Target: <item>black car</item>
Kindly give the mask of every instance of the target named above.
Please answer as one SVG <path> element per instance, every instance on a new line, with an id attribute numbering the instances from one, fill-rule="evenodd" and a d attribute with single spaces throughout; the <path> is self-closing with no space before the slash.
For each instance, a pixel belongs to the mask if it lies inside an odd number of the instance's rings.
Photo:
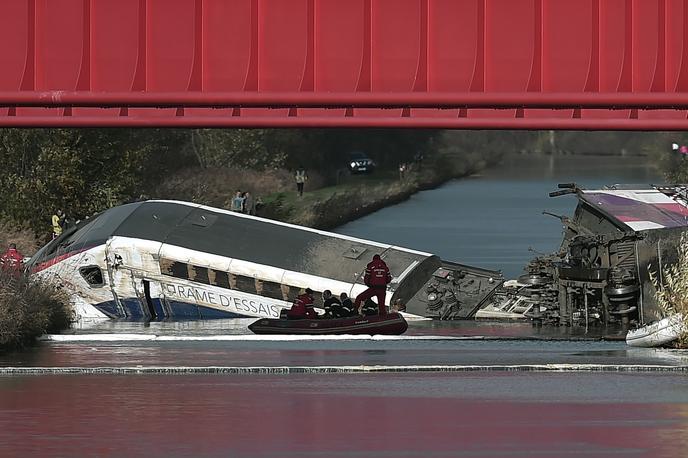
<path id="1" fill-rule="evenodd" d="M 354 152 L 349 155 L 348 169 L 352 173 L 368 173 L 372 172 L 375 168 L 375 164 L 373 160 L 368 157 L 365 153 L 361 152 Z"/>

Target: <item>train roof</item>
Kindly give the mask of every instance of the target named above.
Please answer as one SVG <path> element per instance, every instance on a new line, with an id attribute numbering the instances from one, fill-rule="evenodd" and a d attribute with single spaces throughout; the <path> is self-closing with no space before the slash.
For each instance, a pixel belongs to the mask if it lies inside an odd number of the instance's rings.
<path id="1" fill-rule="evenodd" d="M 42 262 L 66 252 L 82 250 L 105 243 L 112 236 L 150 240 L 212 254 L 353 283 L 376 252 L 381 254 L 394 275 L 399 275 L 433 255 L 418 251 L 298 226 L 187 202 L 152 200 L 127 204 L 109 209 L 82 223 L 39 251 L 32 262 Z"/>
<path id="2" fill-rule="evenodd" d="M 681 185 L 662 186 L 656 185 L 643 186 L 639 185 L 614 185 L 602 189 L 592 190 L 580 189 L 578 193 L 579 199 L 597 210 L 618 225 L 636 231 L 688 226 L 688 187 Z"/>

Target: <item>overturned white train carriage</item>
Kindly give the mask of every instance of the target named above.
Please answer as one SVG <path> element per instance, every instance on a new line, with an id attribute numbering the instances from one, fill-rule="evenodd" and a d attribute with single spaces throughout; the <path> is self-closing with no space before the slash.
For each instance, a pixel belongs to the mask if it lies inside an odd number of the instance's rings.
<path id="1" fill-rule="evenodd" d="M 335 294 L 344 292 L 354 297 L 366 288 L 362 279 L 365 267 L 375 253 L 381 254 L 394 276 L 388 288 L 387 305 L 399 300 L 411 314 L 450 317 L 447 311 L 427 302 L 428 292 L 444 291 L 448 288 L 462 289 L 467 295 L 465 302 L 453 301 L 454 312 L 466 315 L 473 313 L 496 288 L 499 273 L 445 262 L 431 254 L 283 223 L 190 203 L 174 201 L 145 201 L 115 207 L 82 222 L 45 246 L 30 259 L 28 267 L 32 273 L 57 280 L 72 294 L 78 316 L 141 319 L 196 319 L 246 317 L 278 317 L 281 309 L 290 307 L 295 297 L 307 286 L 316 291 L 316 306 L 320 305 L 320 292 L 329 289 Z"/>

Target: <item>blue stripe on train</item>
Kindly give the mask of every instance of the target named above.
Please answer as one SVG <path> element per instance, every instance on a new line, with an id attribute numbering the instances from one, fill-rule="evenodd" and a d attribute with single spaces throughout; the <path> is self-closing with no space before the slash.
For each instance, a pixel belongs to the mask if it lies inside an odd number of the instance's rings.
<path id="1" fill-rule="evenodd" d="M 172 315 L 166 316 L 163 305 L 163 301 L 157 298 L 152 300 L 158 319 L 172 318 L 189 320 L 198 319 L 242 318 L 246 316 L 231 312 L 214 309 L 207 307 L 189 303 L 176 301 L 168 301 L 169 309 Z M 145 312 L 146 310 L 137 298 L 128 298 L 124 299 L 120 298 L 120 302 L 125 311 L 125 316 L 114 301 L 110 301 L 94 304 L 97 309 L 112 318 L 126 318 L 134 320 L 144 320 L 149 318 Z"/>
<path id="2" fill-rule="evenodd" d="M 125 311 L 126 317 L 131 319 L 138 320 L 146 318 L 146 313 L 140 301 L 136 298 L 120 298 L 120 303 Z"/>
<path id="3" fill-rule="evenodd" d="M 158 319 L 166 318 L 165 317 L 166 315 L 164 307 L 162 301 L 158 298 L 152 298 L 151 301 L 154 310 Z"/>
<path id="4" fill-rule="evenodd" d="M 171 317 L 186 319 L 199 319 L 201 318 L 197 305 L 183 302 L 173 301 L 168 301 L 170 308 L 171 313 L 172 313 Z"/>
<path id="5" fill-rule="evenodd" d="M 111 301 L 104 302 L 94 305 L 97 309 L 106 315 L 111 318 L 118 318 L 123 317 L 117 303 L 113 300 Z"/>

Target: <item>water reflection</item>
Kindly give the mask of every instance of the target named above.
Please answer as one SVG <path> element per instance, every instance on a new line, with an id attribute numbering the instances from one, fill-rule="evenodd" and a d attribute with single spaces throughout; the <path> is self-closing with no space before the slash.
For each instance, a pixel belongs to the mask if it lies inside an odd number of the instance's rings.
<path id="1" fill-rule="evenodd" d="M 338 376 L 145 376 L 21 377 L 0 379 L 0 456 L 45 455 L 49 456 L 106 455 L 148 456 L 398 456 L 417 457 L 440 456 L 681 456 L 688 420 L 686 413 L 688 386 L 685 377 L 662 377 L 661 385 L 655 376 L 582 375 L 442 374 L 416 376 L 400 375 L 360 375 Z"/>

